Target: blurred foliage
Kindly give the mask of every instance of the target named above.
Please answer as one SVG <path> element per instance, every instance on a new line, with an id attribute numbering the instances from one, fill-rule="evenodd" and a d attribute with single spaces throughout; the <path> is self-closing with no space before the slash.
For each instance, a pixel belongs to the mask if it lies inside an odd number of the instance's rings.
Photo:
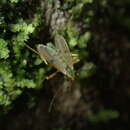
<path id="1" fill-rule="evenodd" d="M 90 77 L 95 73 L 96 68 L 94 64 L 89 62 L 88 63 L 84 63 L 84 64 L 80 70 L 80 77 L 81 79 L 85 78 Z"/>
<path id="2" fill-rule="evenodd" d="M 91 116 L 89 120 L 94 123 L 105 122 L 110 121 L 108 120 L 114 119 L 119 117 L 119 113 L 115 111 L 109 110 L 105 110 L 101 111 L 96 114 L 93 115 L 95 116 Z"/>
<path id="3" fill-rule="evenodd" d="M 9 4 L 8 2 L 10 1 L 1 1 L 0 8 L 1 12 L 0 13 L 0 101 L 1 111 L 3 108 L 5 112 L 11 107 L 12 101 L 16 99 L 19 95 L 21 95 L 23 91 L 25 88 L 32 89 L 40 87 L 41 84 L 44 78 L 45 69 L 40 68 L 36 70 L 39 64 L 35 65 L 34 64 L 39 58 L 35 56 L 37 55 L 31 54 L 30 56 L 30 51 L 25 48 L 25 44 L 29 41 L 30 37 L 31 34 L 35 34 L 36 31 L 41 22 L 42 13 L 42 9 L 39 10 L 39 6 L 38 5 L 34 7 L 34 5 L 27 6 L 29 5 L 26 1 L 16 0 L 11 0 Z M 23 14 L 27 11 L 29 7 L 32 8 L 33 6 L 33 10 L 32 14 L 27 14 L 26 12 L 26 16 Z M 33 70 L 33 73 L 30 72 Z"/>
<path id="4" fill-rule="evenodd" d="M 7 44 L 8 44 L 4 39 L 0 39 L 0 57 L 5 59 L 8 58 L 9 54 L 9 49 L 7 48 Z"/>

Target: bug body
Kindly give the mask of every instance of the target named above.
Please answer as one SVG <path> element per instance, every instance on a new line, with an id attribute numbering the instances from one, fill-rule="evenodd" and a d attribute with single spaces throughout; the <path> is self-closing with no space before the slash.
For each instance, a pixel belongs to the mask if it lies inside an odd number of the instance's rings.
<path id="1" fill-rule="evenodd" d="M 55 47 L 53 44 L 49 43 L 45 46 L 46 45 L 39 44 L 37 47 L 38 52 L 45 63 L 55 67 L 57 70 L 61 72 L 65 75 L 72 79 L 74 79 L 74 78 L 73 59 L 68 46 L 65 40 L 62 36 L 58 35 L 56 35 L 55 38 Z"/>

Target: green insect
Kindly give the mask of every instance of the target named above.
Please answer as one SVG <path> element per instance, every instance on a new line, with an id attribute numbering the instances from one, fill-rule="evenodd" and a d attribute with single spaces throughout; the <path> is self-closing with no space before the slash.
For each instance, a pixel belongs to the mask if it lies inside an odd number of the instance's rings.
<path id="1" fill-rule="evenodd" d="M 37 47 L 38 54 L 39 54 L 42 59 L 45 63 L 54 67 L 58 70 L 56 73 L 59 72 L 63 73 L 65 75 L 73 80 L 74 80 L 75 75 L 74 70 L 74 66 L 73 68 L 74 63 L 78 61 L 78 59 L 75 60 L 73 57 L 74 56 L 78 56 L 74 54 L 71 54 L 68 46 L 64 38 L 60 35 L 56 35 L 55 38 L 55 46 L 51 43 L 46 44 L 48 45 L 39 44 Z M 51 77 L 56 74 L 54 74 L 49 77 Z M 29 48 L 31 47 L 26 46 Z"/>
<path id="2" fill-rule="evenodd" d="M 77 59 L 77 54 L 71 54 L 68 46 L 67 43 L 64 38 L 60 35 L 56 35 L 55 38 L 55 46 L 51 43 L 47 43 L 47 45 L 39 44 L 37 47 L 37 51 L 36 51 L 27 45 L 25 46 L 27 47 L 39 55 L 40 55 L 41 59 L 48 65 L 55 67 L 57 70 L 56 72 L 52 74 L 48 77 L 46 78 L 48 79 L 52 78 L 57 72 L 61 72 L 62 73 L 73 80 L 74 80 L 75 76 L 74 69 L 73 65 L 79 61 L 78 57 Z M 59 92 L 60 89 L 60 87 L 54 96 L 50 104 L 49 109 L 49 113 L 51 110 L 52 106 L 55 99 L 55 98 Z"/>

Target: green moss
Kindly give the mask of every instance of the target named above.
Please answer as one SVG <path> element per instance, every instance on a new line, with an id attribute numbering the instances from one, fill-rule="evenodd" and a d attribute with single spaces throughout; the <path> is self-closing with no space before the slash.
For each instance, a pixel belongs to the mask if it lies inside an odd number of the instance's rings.
<path id="1" fill-rule="evenodd" d="M 0 58 L 3 59 L 1 58 L 7 59 L 9 56 L 9 50 L 7 46 L 8 42 L 3 39 L 0 39 Z"/>
<path id="2" fill-rule="evenodd" d="M 0 6 L 2 10 L 0 13 L 0 30 L 1 28 L 0 35 L 0 86 L 0 105 L 4 110 L 4 111 L 8 110 L 13 102 L 18 96 L 22 94 L 25 88 L 30 89 L 35 89 L 41 86 L 41 84 L 43 81 L 45 71 L 41 70 L 41 68 L 37 68 L 39 69 L 37 70 L 34 69 L 40 64 L 35 64 L 35 61 L 37 61 L 38 57 L 25 47 L 25 44 L 29 43 L 30 37 L 33 33 L 35 38 L 36 34 L 35 32 L 39 26 L 41 22 L 41 18 L 42 14 L 43 13 L 39 12 L 39 7 L 35 7 L 34 14 L 30 19 L 26 17 L 25 19 L 23 12 L 27 10 L 28 8 L 27 3 L 24 3 L 25 7 L 21 6 L 18 6 L 18 1 L 19 3 L 20 1 L 22 6 L 22 2 L 21 0 L 11 0 L 11 3 L 6 2 L 8 1 L 3 1 Z M 8 8 L 8 12 L 7 13 L 6 9 L 7 7 Z M 32 60 L 33 57 L 33 64 L 31 64 Z M 39 76 L 39 79 L 35 78 Z M 6 7 L 5 9 L 5 4 L 7 4 Z M 31 71 L 33 72 L 31 75 Z M 19 11 L 16 10 L 18 9 Z"/>
<path id="3" fill-rule="evenodd" d="M 102 122 L 106 122 L 112 119 L 118 118 L 119 117 L 119 113 L 116 111 L 109 110 L 105 110 L 100 112 L 99 112 L 96 114 L 92 116 L 91 116 L 89 120 L 94 123 Z"/>

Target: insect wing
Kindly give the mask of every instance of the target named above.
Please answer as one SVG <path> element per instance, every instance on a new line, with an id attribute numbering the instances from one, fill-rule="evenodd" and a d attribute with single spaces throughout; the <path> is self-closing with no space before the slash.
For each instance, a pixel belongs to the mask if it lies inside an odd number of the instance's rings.
<path id="1" fill-rule="evenodd" d="M 72 56 L 70 52 L 69 48 L 65 40 L 62 36 L 58 35 L 56 35 L 55 40 L 55 45 L 61 56 L 64 60 L 65 63 L 72 69 L 73 69 L 73 61 Z"/>
<path id="2" fill-rule="evenodd" d="M 53 66 L 58 70 L 63 73 L 66 74 L 66 64 L 64 64 L 64 61 L 63 63 L 59 56 L 58 52 L 52 48 L 51 48 L 47 46 L 41 45 L 42 44 L 38 45 L 37 49 L 40 55 L 43 60 L 45 59 L 47 62 L 49 64 Z"/>

